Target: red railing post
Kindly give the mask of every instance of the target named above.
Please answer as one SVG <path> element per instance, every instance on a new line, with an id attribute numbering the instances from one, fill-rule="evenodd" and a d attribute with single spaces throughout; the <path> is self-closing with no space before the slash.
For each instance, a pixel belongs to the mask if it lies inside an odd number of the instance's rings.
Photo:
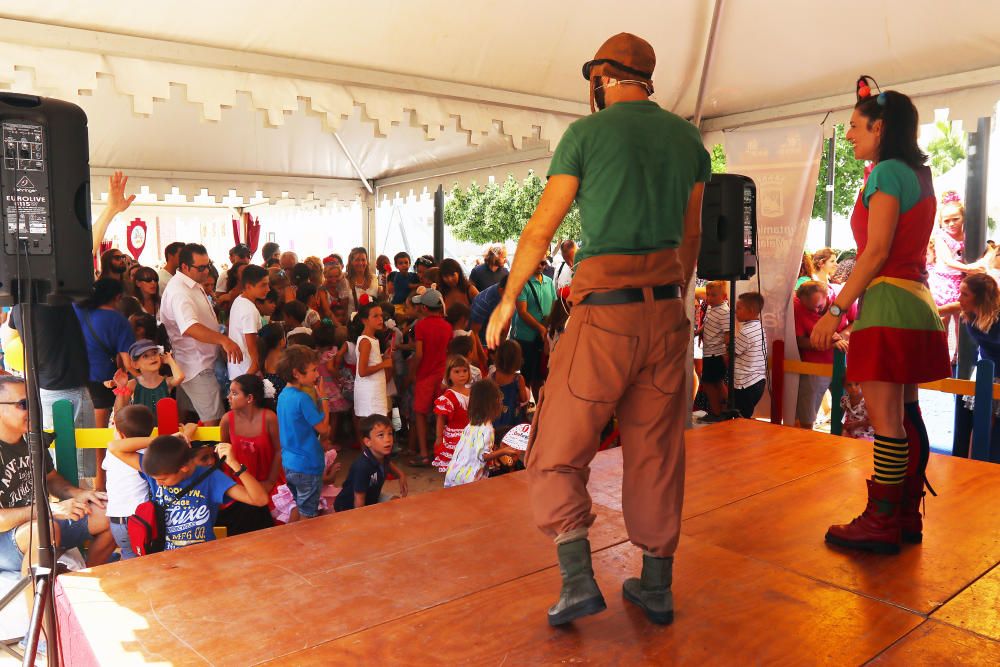
<path id="1" fill-rule="evenodd" d="M 785 345 L 784 340 L 774 340 L 772 345 L 771 362 L 771 423 L 781 425 L 782 421 L 783 408 Z"/>

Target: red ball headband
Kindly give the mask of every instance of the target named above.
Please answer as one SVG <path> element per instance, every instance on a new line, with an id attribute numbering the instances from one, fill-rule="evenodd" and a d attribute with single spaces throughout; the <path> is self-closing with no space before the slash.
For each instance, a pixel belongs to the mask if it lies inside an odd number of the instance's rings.
<path id="1" fill-rule="evenodd" d="M 886 102 L 885 94 L 881 90 L 874 78 L 868 75 L 862 75 L 857 79 L 856 86 L 856 97 L 858 102 L 871 97 L 873 88 L 879 91 L 876 100 L 880 106 L 885 106 Z"/>

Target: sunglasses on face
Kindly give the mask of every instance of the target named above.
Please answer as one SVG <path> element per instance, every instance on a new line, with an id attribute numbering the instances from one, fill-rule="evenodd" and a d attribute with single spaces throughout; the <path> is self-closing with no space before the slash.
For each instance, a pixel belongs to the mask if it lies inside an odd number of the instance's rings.
<path id="1" fill-rule="evenodd" d="M 191 265 L 191 269 L 200 272 L 207 271 L 211 264 L 207 262 L 206 264 L 196 265 Z"/>
<path id="2" fill-rule="evenodd" d="M 147 276 L 135 277 L 136 282 L 157 282 L 159 277 Z"/>
<path id="3" fill-rule="evenodd" d="M 28 411 L 28 399 L 26 398 L 15 401 L 10 401 L 0 402 L 0 405 L 12 405 L 23 411 Z"/>

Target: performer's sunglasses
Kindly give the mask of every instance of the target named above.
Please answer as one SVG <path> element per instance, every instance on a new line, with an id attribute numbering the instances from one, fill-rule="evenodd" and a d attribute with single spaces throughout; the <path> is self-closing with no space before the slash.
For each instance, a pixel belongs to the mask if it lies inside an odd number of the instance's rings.
<path id="1" fill-rule="evenodd" d="M 24 398 L 17 401 L 8 401 L 0 402 L 0 405 L 14 405 L 19 409 L 23 411 L 27 411 L 29 406 L 28 399 Z"/>

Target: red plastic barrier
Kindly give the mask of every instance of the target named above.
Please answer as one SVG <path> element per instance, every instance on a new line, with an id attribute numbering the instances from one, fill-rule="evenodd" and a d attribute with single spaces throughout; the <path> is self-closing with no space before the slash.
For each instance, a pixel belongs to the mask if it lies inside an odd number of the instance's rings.
<path id="1" fill-rule="evenodd" d="M 156 406 L 157 408 L 158 433 L 162 435 L 176 434 L 179 430 L 179 415 L 176 401 L 171 398 L 164 398 L 157 402 Z"/>

